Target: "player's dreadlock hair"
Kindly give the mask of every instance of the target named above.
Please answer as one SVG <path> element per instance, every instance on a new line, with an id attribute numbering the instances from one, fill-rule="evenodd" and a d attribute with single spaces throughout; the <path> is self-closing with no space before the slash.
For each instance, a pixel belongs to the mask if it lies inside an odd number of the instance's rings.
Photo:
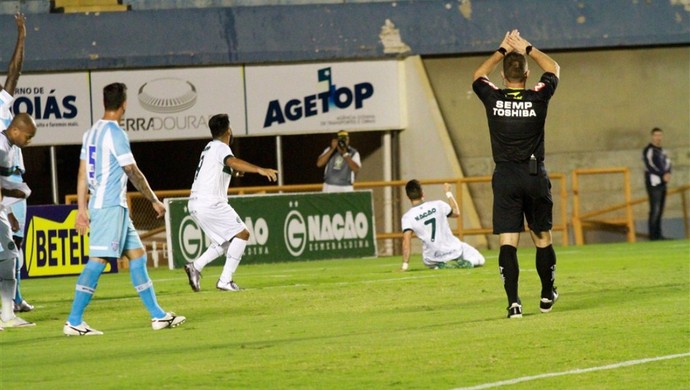
<path id="1" fill-rule="evenodd" d="M 127 86 L 123 83 L 116 82 L 108 85 L 104 87 L 103 92 L 103 97 L 104 107 L 106 111 L 114 111 L 120 108 L 124 103 L 127 99 Z"/>
<path id="2" fill-rule="evenodd" d="M 406 193 L 409 199 L 412 200 L 418 200 L 422 198 L 422 190 L 421 185 L 418 180 L 414 179 L 409 181 L 408 181 L 405 187 Z"/>
<path id="3" fill-rule="evenodd" d="M 522 54 L 515 52 L 511 52 L 506 55 L 503 61 L 503 70 L 504 76 L 508 81 L 513 82 L 525 82 L 527 78 L 527 62 L 526 57 Z"/>
<path id="4" fill-rule="evenodd" d="M 216 114 L 210 118 L 209 122 L 209 126 L 213 139 L 218 138 L 226 132 L 230 126 L 229 118 L 227 114 Z"/>

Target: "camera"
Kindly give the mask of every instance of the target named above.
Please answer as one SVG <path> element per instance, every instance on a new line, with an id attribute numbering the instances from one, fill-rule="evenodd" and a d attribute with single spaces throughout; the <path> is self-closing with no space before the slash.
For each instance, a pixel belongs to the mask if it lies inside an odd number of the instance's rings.
<path id="1" fill-rule="evenodd" d="M 338 139 L 338 146 L 343 149 L 345 149 L 347 148 L 347 144 L 346 143 L 347 137 L 339 136 Z"/>

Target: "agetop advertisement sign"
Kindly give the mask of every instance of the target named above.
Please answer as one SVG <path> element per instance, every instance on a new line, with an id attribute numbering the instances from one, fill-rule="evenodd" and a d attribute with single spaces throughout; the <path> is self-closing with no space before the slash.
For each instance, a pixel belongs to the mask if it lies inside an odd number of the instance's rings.
<path id="1" fill-rule="evenodd" d="M 375 62 L 331 63 L 275 66 L 255 66 L 246 68 L 246 83 L 248 122 L 248 131 L 250 135 L 265 135 L 325 132 L 334 132 L 340 129 L 357 130 L 398 129 L 403 128 L 399 76 L 399 61 L 381 61 Z"/>
<path id="2" fill-rule="evenodd" d="M 356 191 L 345 193 L 319 193 L 237 196 L 229 198 L 229 202 L 242 218 L 250 233 L 250 238 L 241 263 L 259 263 L 298 260 L 315 260 L 333 258 L 375 257 L 377 253 L 376 246 L 372 191 Z M 187 207 L 188 198 L 166 198 L 166 230 L 170 268 L 181 267 L 199 257 L 211 243 L 196 222 L 189 214 Z M 217 262 L 222 265 L 224 255 Z"/>
<path id="3" fill-rule="evenodd" d="M 27 112 L 36 119 L 38 130 L 32 145 L 81 144 L 82 136 L 103 114 L 102 88 L 111 82 L 124 82 L 128 88 L 127 110 L 121 124 L 128 134 L 131 141 L 151 141 L 180 139 L 209 138 L 208 119 L 217 113 L 228 113 L 235 135 L 259 136 L 334 132 L 340 129 L 373 131 L 405 128 L 403 102 L 400 89 L 403 62 L 396 60 L 273 66 L 186 68 L 145 70 L 82 72 L 21 76 L 14 95 L 13 112 Z"/>
<path id="4" fill-rule="evenodd" d="M 37 132 L 32 141 L 32 145 L 45 145 L 76 144 L 81 143 L 82 134 L 91 126 L 91 101 L 89 89 L 89 74 L 86 72 L 43 75 L 22 75 L 19 79 L 14 95 L 12 109 L 14 113 L 25 112 L 31 115 L 35 120 L 37 125 Z"/>
<path id="5" fill-rule="evenodd" d="M 122 124 L 131 141 L 144 141 L 201 138 L 211 138 L 207 119 L 216 114 L 225 113 L 229 115 L 233 130 L 239 134 L 245 134 L 244 85 L 241 67 L 216 67 L 212 68 L 168 69 L 104 72 L 91 72 L 91 83 L 92 103 L 95 120 L 103 116 L 102 88 L 113 82 L 124 82 L 128 88 L 128 98 L 127 109 Z"/>

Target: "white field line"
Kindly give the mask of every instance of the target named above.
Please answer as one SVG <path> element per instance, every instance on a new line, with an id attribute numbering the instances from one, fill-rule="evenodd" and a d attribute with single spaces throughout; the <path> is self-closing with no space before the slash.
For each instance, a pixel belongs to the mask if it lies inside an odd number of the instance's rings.
<path id="1" fill-rule="evenodd" d="M 590 372 L 613 369 L 665 360 L 675 359 L 679 358 L 690 357 L 690 352 L 684 353 L 636 360 L 626 361 L 608 365 L 601 366 L 582 369 L 576 369 L 559 372 L 548 373 L 505 380 L 497 382 L 489 383 L 468 387 L 457 388 L 453 390 L 477 390 L 498 387 L 536 380 L 567 375 L 576 375 Z"/>

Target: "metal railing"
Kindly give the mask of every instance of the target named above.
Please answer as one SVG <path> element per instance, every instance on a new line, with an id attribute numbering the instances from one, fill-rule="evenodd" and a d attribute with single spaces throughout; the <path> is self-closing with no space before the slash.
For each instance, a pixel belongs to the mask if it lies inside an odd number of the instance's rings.
<path id="1" fill-rule="evenodd" d="M 585 244 L 584 232 L 588 229 L 617 228 L 625 233 L 627 241 L 632 243 L 636 241 L 633 207 L 648 202 L 648 197 L 632 199 L 629 167 L 615 167 L 617 168 L 594 169 L 577 169 L 572 172 L 573 205 L 572 222 L 576 246 Z M 580 179 L 585 176 L 602 175 L 623 175 L 622 181 L 624 201 L 586 212 L 582 211 L 583 186 Z M 690 238 L 690 220 L 688 208 L 687 194 L 690 190 L 690 183 L 667 191 L 667 197 L 677 194 L 680 196 L 685 234 L 685 238 Z M 609 217 L 610 213 L 624 211 L 624 217 Z"/>
<path id="2" fill-rule="evenodd" d="M 142 240 L 161 240 L 159 236 L 165 232 L 165 224 L 163 220 L 157 219 L 148 201 L 138 192 L 127 192 L 127 199 L 133 221 L 136 227 L 145 233 L 141 234 Z M 322 190 L 322 184 L 299 184 L 297 185 L 275 185 L 229 188 L 227 194 L 232 195 L 302 192 L 314 192 Z M 462 196 L 467 184 L 485 183 L 490 184 L 492 176 L 420 180 L 421 185 L 442 185 L 446 183 L 453 185 L 456 190 L 456 196 L 461 212 L 466 208 Z M 564 174 L 550 174 L 553 183 L 557 183 L 559 188 L 558 195 L 560 199 L 559 212 L 561 223 L 554 225 L 553 230 L 562 232 L 562 245 L 568 246 L 567 199 L 567 192 Z M 394 212 L 395 216 L 404 213 L 401 199 L 404 193 L 404 187 L 407 181 L 398 180 L 396 181 L 381 181 L 359 182 L 354 185 L 355 189 L 370 189 L 375 190 L 390 187 L 399 191 L 392 191 L 394 200 L 390 203 L 398 206 Z M 462 218 L 458 218 L 454 233 L 463 240 L 466 236 L 492 234 L 492 226 L 467 226 Z M 155 192 L 160 199 L 189 196 L 191 190 L 164 190 Z M 399 231 L 377 231 L 376 240 L 402 239 L 403 233 Z M 76 195 L 68 195 L 64 198 L 66 204 L 76 203 Z M 386 225 L 383 223 L 376 223 L 377 228 Z M 397 217 L 394 226 L 399 226 L 399 222 Z"/>
<path id="3" fill-rule="evenodd" d="M 629 168 L 623 167 L 599 169 L 578 169 L 572 172 L 572 194 L 573 204 L 572 217 L 568 218 L 569 191 L 566 185 L 566 174 L 554 173 L 549 175 L 556 190 L 552 190 L 555 205 L 554 218 L 560 220 L 554 222 L 553 231 L 562 233 L 561 245 L 569 246 L 569 226 L 572 226 L 576 246 L 585 244 L 585 230 L 613 228 L 624 232 L 628 242 L 636 242 L 633 207 L 647 202 L 647 197 L 631 199 L 630 176 Z M 148 201 L 138 192 L 128 192 L 127 199 L 135 226 L 142 232 L 141 237 L 147 247 L 154 250 L 166 247 L 165 221 L 157 218 Z M 622 175 L 623 201 L 610 205 L 596 204 L 597 209 L 583 212 L 583 184 L 580 179 L 589 175 Z M 391 191 L 392 200 L 383 206 L 390 204 L 395 207 L 393 229 L 388 232 L 384 229 L 375 233 L 377 240 L 401 240 L 404 234 L 399 230 L 400 217 L 403 213 L 404 187 L 407 181 L 376 181 L 355 183 L 355 189 L 370 189 L 376 191 L 386 188 L 391 188 L 397 191 Z M 441 185 L 446 182 L 454 185 L 457 200 L 462 214 L 468 208 L 465 204 L 465 192 L 470 190 L 468 185 L 491 184 L 491 176 L 420 180 L 422 186 Z M 228 195 L 235 195 L 302 192 L 315 192 L 323 190 L 320 184 L 275 185 L 229 188 Z M 690 183 L 667 191 L 668 196 L 680 195 L 681 205 L 686 238 L 690 239 L 690 203 L 687 198 L 690 191 Z M 461 239 L 470 236 L 492 235 L 492 226 L 482 226 L 480 221 L 474 226 L 468 226 L 463 218 L 458 218 L 454 233 Z M 177 197 L 189 197 L 190 189 L 156 191 L 157 196 L 161 199 Z M 65 204 L 76 203 L 77 195 L 66 195 Z M 623 218 L 607 216 L 612 213 L 623 211 Z M 381 221 L 376 222 L 377 229 L 387 225 Z M 377 216 L 378 220 L 385 217 Z"/>

